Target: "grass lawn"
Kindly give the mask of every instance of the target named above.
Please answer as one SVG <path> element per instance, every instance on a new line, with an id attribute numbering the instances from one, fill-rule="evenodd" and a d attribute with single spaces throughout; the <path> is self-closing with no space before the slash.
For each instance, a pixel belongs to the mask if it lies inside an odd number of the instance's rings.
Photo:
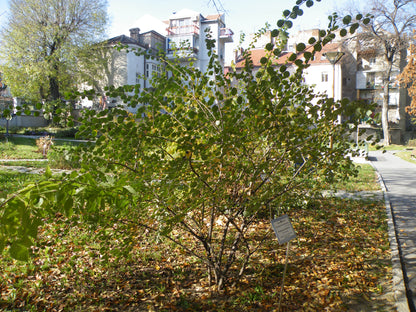
<path id="1" fill-rule="evenodd" d="M 375 191 L 380 190 L 380 186 L 377 182 L 377 178 L 374 172 L 373 167 L 369 164 L 356 164 L 357 168 L 359 172 L 357 177 L 351 177 L 346 181 L 340 182 L 333 186 L 335 188 L 341 190 L 345 190 L 350 192 L 359 191 Z"/>
<path id="2" fill-rule="evenodd" d="M 41 159 L 44 157 L 36 145 L 36 139 L 32 138 L 20 137 L 10 137 L 6 139 L 4 138 L 0 140 L 0 159 Z M 56 146 L 74 146 L 78 144 L 77 142 L 61 140 L 54 140 L 53 144 Z"/>
<path id="3" fill-rule="evenodd" d="M 0 159 L 39 159 L 43 158 L 42 153 L 38 151 L 36 144 L 36 140 L 27 138 L 17 137 L 10 137 L 6 139 L 1 139 L 0 144 Z"/>
<path id="4" fill-rule="evenodd" d="M 416 158 L 412 156 L 412 151 L 408 150 L 403 150 L 395 153 L 395 155 L 407 161 L 412 163 L 416 163 Z"/>
<path id="5" fill-rule="evenodd" d="M 35 174 L 31 174 L 23 173 L 0 169 L 0 183 L 1 187 L 0 192 L 0 198 L 4 198 L 8 195 L 22 188 L 26 183 L 39 180 L 39 176 Z"/>
<path id="6" fill-rule="evenodd" d="M 202 263 L 168 242 L 151 238 L 148 233 L 139 228 L 113 227 L 111 231 L 100 232 L 79 224 L 76 219 L 64 220 L 62 216 L 57 216 L 41 229 L 39 239 L 32 251 L 34 257 L 27 263 L 16 262 L 6 255 L 0 256 L 0 310 L 7 311 L 277 311 L 286 251 L 286 246 L 280 246 L 272 235 L 253 259 L 245 277 L 241 282 L 221 293 L 217 293 L 207 283 L 205 268 Z M 334 198 L 326 198 L 311 202 L 308 208 L 292 209 L 289 214 L 298 237 L 291 242 L 288 269 L 283 290 L 281 311 L 394 311 L 389 293 L 392 277 L 385 208 L 384 202 L 351 201 Z M 361 166 L 360 177 L 345 185 L 351 188 L 353 184 L 360 188 L 379 189 L 372 168 Z M 271 227 L 269 220 L 259 220 L 258 232 Z M 120 241 L 130 241 L 128 251 L 120 250 Z M 19 185 L 21 177 L 16 176 L 15 182 Z"/>

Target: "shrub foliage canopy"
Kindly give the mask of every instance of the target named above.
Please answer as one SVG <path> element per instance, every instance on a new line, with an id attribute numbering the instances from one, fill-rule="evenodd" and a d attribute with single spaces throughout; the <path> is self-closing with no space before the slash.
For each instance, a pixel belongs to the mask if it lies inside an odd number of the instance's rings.
<path id="1" fill-rule="evenodd" d="M 249 52 L 245 54 L 246 61 L 244 69 L 224 74 L 215 54 L 215 41 L 208 37 L 207 46 L 211 52 L 208 70 L 204 72 L 160 55 L 165 68 L 164 74 L 151 80 L 151 88 L 144 89 L 134 85 L 108 91 L 110 97 L 120 97 L 129 106 L 138 108 L 135 114 L 130 113 L 123 107 L 101 111 L 84 111 L 79 133 L 94 140 L 77 151 L 81 169 L 57 178 L 46 172 L 47 180 L 29 186 L 1 203 L 0 248 L 8 247 L 12 257 L 23 260 L 29 257 L 29 249 L 45 216 L 59 212 L 70 218 L 77 218 L 102 230 L 122 223 L 137 227 L 172 241 L 206 264 L 209 278 L 220 289 L 242 276 L 251 257 L 272 234 L 272 230 L 255 232 L 259 221 L 290 212 L 290 207 L 302 205 L 307 209 L 307 202 L 329 183 L 354 173 L 354 167 L 346 154 L 352 152 L 347 134 L 356 126 L 366 110 L 358 104 L 344 100 L 337 102 L 325 95 L 315 95 L 311 87 L 302 84 L 302 72 L 317 51 L 334 38 L 334 31 L 338 29 L 335 18 L 331 17 L 328 29 L 321 38 L 314 38 L 314 52 L 306 54 L 300 51 L 291 58 L 292 63 L 278 67 L 273 65 L 293 19 L 300 15 L 302 5 L 311 6 L 313 1 L 297 1 L 298 5 L 278 22 L 279 28 L 271 32 L 278 39 L 276 44 L 267 45 L 268 55 L 262 62 L 262 67 L 254 74 Z M 350 123 L 336 123 L 339 115 L 350 116 Z"/>

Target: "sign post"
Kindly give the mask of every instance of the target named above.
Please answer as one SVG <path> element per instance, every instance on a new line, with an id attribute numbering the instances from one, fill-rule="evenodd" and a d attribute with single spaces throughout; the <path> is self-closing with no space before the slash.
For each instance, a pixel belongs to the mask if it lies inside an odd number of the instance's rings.
<path id="1" fill-rule="evenodd" d="M 271 220 L 271 224 L 280 245 L 287 243 L 286 256 L 284 270 L 282 279 L 282 283 L 281 287 L 278 311 L 280 310 L 282 299 L 284 285 L 284 281 L 287 269 L 289 253 L 290 241 L 291 240 L 296 238 L 296 234 L 291 223 L 289 217 L 286 215 L 281 216 L 281 217 Z"/>

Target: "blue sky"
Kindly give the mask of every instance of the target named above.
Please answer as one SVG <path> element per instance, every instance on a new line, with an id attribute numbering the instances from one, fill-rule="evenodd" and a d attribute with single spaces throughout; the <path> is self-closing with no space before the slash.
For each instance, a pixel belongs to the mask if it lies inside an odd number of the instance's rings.
<path id="1" fill-rule="evenodd" d="M 241 32 L 248 34 L 253 33 L 264 26 L 266 22 L 270 23 L 274 28 L 278 19 L 282 17 L 283 10 L 292 8 L 297 0 L 202 0 L 108 0 L 108 5 L 109 25 L 108 36 L 112 37 L 123 34 L 129 35 L 129 29 L 134 26 L 135 22 L 144 15 L 149 14 L 160 20 L 166 20 L 174 12 L 185 8 L 199 12 L 203 15 L 216 14 L 217 10 L 214 4 L 215 2 L 219 7 L 222 3 L 221 12 L 225 12 L 225 19 L 227 26 L 233 30 L 234 34 L 234 44 L 228 44 L 231 51 L 238 41 Z M 310 8 L 304 7 L 304 15 L 296 20 L 294 24 L 294 29 L 298 30 L 302 30 L 314 28 L 325 28 L 327 25 L 327 16 L 336 10 L 335 3 L 338 8 L 343 7 L 351 0 L 322 0 L 321 2 L 317 2 Z M 0 0 L 0 25 L 5 22 L 8 8 L 8 0 Z"/>
<path id="2" fill-rule="evenodd" d="M 275 26 L 276 21 L 280 18 L 284 9 L 291 8 L 295 4 L 295 0 L 204 0 L 108 0 L 108 10 L 111 26 L 109 30 L 109 36 L 122 34 L 123 33 L 128 34 L 128 30 L 134 23 L 138 19 L 145 14 L 149 14 L 159 19 L 164 20 L 168 18 L 173 12 L 186 8 L 202 13 L 204 15 L 213 14 L 217 13 L 214 3 L 221 4 L 225 10 L 227 26 L 231 28 L 237 36 L 242 31 L 246 33 L 252 33 L 265 25 L 266 21 Z M 339 7 L 349 0 L 322 0 L 309 9 L 305 8 L 305 15 L 294 24 L 301 29 L 309 29 L 315 27 L 326 27 L 327 15 L 334 11 L 334 3 Z M 8 0 L 0 0 L 0 24 L 5 23 L 8 7 Z"/>
<path id="3" fill-rule="evenodd" d="M 159 19 L 166 20 L 174 12 L 186 8 L 202 13 L 202 15 L 215 14 L 217 11 L 213 0 L 148 0 L 144 1 L 122 0 L 108 0 L 110 21 L 112 25 L 110 29 L 110 35 L 128 34 L 128 30 L 134 23 L 137 19 L 146 14 L 150 14 Z M 227 27 L 231 28 L 235 34 L 239 35 L 241 31 L 248 33 L 253 33 L 264 26 L 267 21 L 273 26 L 282 15 L 283 10 L 292 8 L 295 4 L 296 0 L 219 0 L 215 0 L 218 5 L 220 2 L 225 10 L 225 15 Z M 308 29 L 316 27 L 325 27 L 327 23 L 327 15 L 333 12 L 335 0 L 322 0 L 309 9 L 305 8 L 303 17 L 294 25 L 300 29 Z M 337 6 L 348 0 L 337 0 Z"/>
<path id="4" fill-rule="evenodd" d="M 276 27 L 276 23 L 282 16 L 283 10 L 292 8 L 297 0 L 215 0 L 216 7 L 213 0 L 150 0 L 145 1 L 121 0 L 108 0 L 109 6 L 108 12 L 110 20 L 109 36 L 111 37 L 123 34 L 128 35 L 129 29 L 135 26 L 135 22 L 145 14 L 149 14 L 160 20 L 167 20 L 173 12 L 186 8 L 200 13 L 205 16 L 211 14 L 217 14 L 217 7 L 221 13 L 225 13 L 225 20 L 227 27 L 231 29 L 234 33 L 234 43 L 227 44 L 226 55 L 227 64 L 232 57 L 233 52 L 239 41 L 240 33 L 251 34 L 264 27 L 267 21 L 272 27 Z M 294 21 L 294 29 L 299 30 L 303 30 L 315 28 L 326 28 L 328 21 L 328 16 L 338 8 L 344 7 L 351 0 L 322 0 L 321 2 L 313 1 L 316 3 L 310 8 L 304 7 L 304 15 Z"/>

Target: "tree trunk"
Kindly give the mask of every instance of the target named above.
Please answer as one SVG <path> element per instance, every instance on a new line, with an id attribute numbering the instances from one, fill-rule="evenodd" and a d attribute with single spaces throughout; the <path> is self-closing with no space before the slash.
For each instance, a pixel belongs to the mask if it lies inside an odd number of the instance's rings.
<path id="1" fill-rule="evenodd" d="M 54 101 L 59 100 L 60 98 L 59 84 L 56 77 L 49 77 L 50 93 L 51 100 Z"/>
<path id="2" fill-rule="evenodd" d="M 387 146 L 390 144 L 390 137 L 388 121 L 388 116 L 389 96 L 389 81 L 385 80 L 383 85 L 384 89 L 383 101 L 382 108 L 382 119 L 381 117 L 384 141 L 384 145 Z"/>
<path id="3" fill-rule="evenodd" d="M 394 54 L 390 54 L 387 58 L 388 65 L 383 82 L 383 95 L 382 114 L 381 118 L 382 124 L 384 141 L 384 145 L 387 146 L 391 143 L 389 129 L 388 119 L 389 101 L 389 85 L 390 79 L 393 63 L 393 58 Z"/>

